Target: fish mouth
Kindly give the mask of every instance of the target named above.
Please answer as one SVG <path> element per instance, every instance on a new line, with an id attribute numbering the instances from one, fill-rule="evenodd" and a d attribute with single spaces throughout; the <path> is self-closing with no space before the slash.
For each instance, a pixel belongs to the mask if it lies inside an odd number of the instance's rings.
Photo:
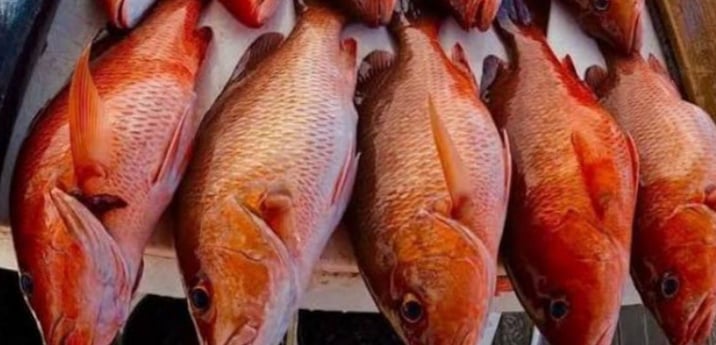
<path id="1" fill-rule="evenodd" d="M 495 4 L 495 0 L 483 0 L 479 2 L 477 12 L 476 11 L 477 19 L 477 26 L 479 30 L 484 32 L 488 30 L 492 24 L 499 8 L 500 7 Z"/>
<path id="2" fill-rule="evenodd" d="M 611 344 L 612 340 L 610 336 L 610 327 L 606 327 L 594 344 L 597 345 L 606 345 Z"/>
<path id="3" fill-rule="evenodd" d="M 153 4 L 155 0 L 121 0 L 117 1 L 107 0 L 111 3 L 113 2 L 116 4 L 110 6 L 111 10 L 111 21 L 113 25 L 120 29 L 128 29 L 136 26 L 143 15 Z"/>
<path id="4" fill-rule="evenodd" d="M 627 53 L 632 53 L 639 50 L 642 44 L 642 36 L 643 32 L 641 23 L 642 19 L 641 11 L 638 11 L 635 15 L 632 25 L 628 32 L 629 33 L 627 44 L 625 48 Z"/>
<path id="5" fill-rule="evenodd" d="M 716 296 L 709 294 L 703 298 L 695 312 L 694 315 L 688 324 L 687 330 L 682 339 L 675 339 L 671 342 L 676 345 L 688 345 L 702 343 L 710 334 L 714 318 L 714 310 L 713 303 Z"/>

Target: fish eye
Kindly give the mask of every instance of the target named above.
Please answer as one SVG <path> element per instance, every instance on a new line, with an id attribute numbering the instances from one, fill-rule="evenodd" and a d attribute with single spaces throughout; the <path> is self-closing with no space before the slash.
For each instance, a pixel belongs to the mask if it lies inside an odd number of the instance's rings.
<path id="1" fill-rule="evenodd" d="M 660 292 L 664 298 L 671 298 L 675 296 L 678 292 L 680 287 L 680 282 L 677 276 L 670 273 L 666 273 L 662 278 L 660 284 Z"/>
<path id="2" fill-rule="evenodd" d="M 34 285 L 32 279 L 28 274 L 24 273 L 20 275 L 20 287 L 22 291 L 26 296 L 30 296 L 32 293 Z"/>
<path id="3" fill-rule="evenodd" d="M 401 317 L 406 321 L 410 323 L 415 323 L 421 320 L 424 312 L 422 304 L 414 295 L 409 293 L 404 296 L 401 306 Z"/>
<path id="4" fill-rule="evenodd" d="M 554 299 L 550 301 L 548 307 L 549 313 L 552 319 L 556 321 L 562 320 L 569 312 L 569 306 L 568 302 L 562 299 Z"/>
<path id="5" fill-rule="evenodd" d="M 210 308 L 211 301 L 208 292 L 204 288 L 200 287 L 195 287 L 190 291 L 189 296 L 192 306 L 196 309 L 203 312 Z"/>
<path id="6" fill-rule="evenodd" d="M 610 0 L 593 0 L 592 3 L 594 9 L 598 11 L 605 11 L 609 8 L 610 2 Z"/>

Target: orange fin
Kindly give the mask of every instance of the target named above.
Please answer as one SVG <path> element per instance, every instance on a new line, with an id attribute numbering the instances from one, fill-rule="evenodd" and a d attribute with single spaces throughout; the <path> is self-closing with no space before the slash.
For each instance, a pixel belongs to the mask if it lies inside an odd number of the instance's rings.
<path id="1" fill-rule="evenodd" d="M 653 71 L 658 73 L 670 79 L 671 77 L 667 69 L 666 68 L 656 56 L 650 53 L 647 60 L 649 65 Z"/>
<path id="2" fill-rule="evenodd" d="M 657 57 L 652 54 L 649 54 L 648 63 L 651 69 L 662 77 L 664 83 L 670 87 L 674 94 L 681 98 L 681 94 L 677 86 L 671 76 L 668 70 L 661 62 Z"/>
<path id="3" fill-rule="evenodd" d="M 236 67 L 227 85 L 227 87 L 242 80 L 253 71 L 255 70 L 257 66 L 280 47 L 285 38 L 283 34 L 274 32 L 269 32 L 263 34 L 254 41 L 245 52 Z"/>
<path id="4" fill-rule="evenodd" d="M 632 168 L 633 180 L 634 194 L 633 199 L 636 203 L 638 191 L 640 186 L 640 163 L 638 151 L 636 144 L 633 138 L 630 134 L 626 133 L 625 134 L 628 148 L 631 160 Z"/>
<path id="5" fill-rule="evenodd" d="M 348 73 L 349 80 L 355 81 L 356 76 L 355 71 L 357 64 L 357 60 L 358 44 L 355 38 L 345 38 L 341 43 L 341 49 L 345 62 L 346 73 Z"/>
<path id="6" fill-rule="evenodd" d="M 102 103 L 96 86 L 92 78 L 89 63 L 91 45 L 82 54 L 72 77 L 69 93 L 69 122 L 71 149 L 77 180 L 80 186 L 89 178 L 106 176 L 112 155 L 111 146 L 113 134 L 109 117 L 104 112 Z"/>
<path id="7" fill-rule="evenodd" d="M 295 211 L 291 191 L 286 188 L 283 184 L 277 183 L 270 184 L 259 200 L 258 211 L 268 226 L 276 233 L 278 237 L 285 240 L 293 237 L 295 230 Z"/>
<path id="8" fill-rule="evenodd" d="M 333 213 L 332 227 L 337 227 L 349 203 L 354 187 L 358 166 L 360 159 L 360 154 L 356 154 L 356 141 L 351 139 L 351 147 L 348 151 L 339 175 L 339 177 L 335 184 L 331 202 Z"/>
<path id="9" fill-rule="evenodd" d="M 574 77 L 579 80 L 580 80 L 580 78 L 577 71 L 573 60 L 571 57 L 571 55 L 567 54 L 562 60 L 561 62 L 563 67 L 568 70 L 569 73 Z"/>
<path id="10" fill-rule="evenodd" d="M 129 294 L 131 286 L 129 275 L 129 267 L 118 245 L 106 230 L 100 221 L 80 202 L 70 195 L 57 188 L 53 188 L 50 192 L 50 198 L 64 222 L 68 231 L 82 249 L 82 255 L 87 255 L 92 262 L 102 282 L 106 284 L 123 284 Z"/>
<path id="11" fill-rule="evenodd" d="M 505 61 L 494 55 L 489 55 L 484 59 L 483 66 L 483 71 L 482 78 L 480 82 L 480 91 L 481 97 L 485 102 L 489 102 L 489 90 L 500 76 L 503 73 L 507 70 L 507 64 Z"/>
<path id="12" fill-rule="evenodd" d="M 615 191 L 611 188 L 619 178 L 613 166 L 613 164 L 599 146 L 590 143 L 589 138 L 585 137 L 582 133 L 576 131 L 572 133 L 571 140 L 578 160 L 581 167 L 582 175 L 590 197 L 593 206 L 596 212 L 601 218 L 606 212 L 609 205 L 614 199 L 616 195 Z"/>
<path id="13" fill-rule="evenodd" d="M 442 168 L 447 186 L 452 202 L 452 212 L 456 219 L 460 219 L 462 209 L 469 200 L 471 195 L 470 177 L 462 160 L 449 133 L 436 109 L 431 96 L 428 96 L 428 106 L 431 126 L 439 158 Z"/>
<path id="14" fill-rule="evenodd" d="M 373 89 L 378 89 L 384 81 L 395 61 L 395 56 L 389 52 L 381 50 L 375 50 L 366 56 L 363 60 L 359 68 L 357 85 L 354 100 L 356 104 L 360 105 L 368 92 Z"/>
<path id="15" fill-rule="evenodd" d="M 193 118 L 196 95 L 193 95 L 179 119 L 172 136 L 165 150 L 161 163 L 152 180 L 154 186 L 152 192 L 157 206 L 165 205 L 170 201 L 180 182 L 190 158 L 192 146 L 198 125 Z"/>
<path id="16" fill-rule="evenodd" d="M 716 184 L 711 184 L 706 187 L 704 197 L 704 203 L 710 208 L 715 211 L 716 211 Z"/>
<path id="17" fill-rule="evenodd" d="M 452 49 L 452 54 L 451 59 L 455 66 L 460 70 L 472 81 L 476 88 L 478 88 L 478 84 L 473 73 L 471 69 L 464 49 L 460 43 L 455 43 Z"/>
<path id="18" fill-rule="evenodd" d="M 586 72 L 585 79 L 586 83 L 594 93 L 601 97 L 606 92 L 603 88 L 608 78 L 608 74 L 607 70 L 600 66 L 595 65 L 588 68 Z"/>
<path id="19" fill-rule="evenodd" d="M 509 137 L 507 131 L 503 129 L 502 133 L 503 143 L 503 156 L 505 167 L 505 194 L 504 198 L 505 208 L 506 209 L 509 202 L 509 197 L 511 192 L 512 170 L 512 160 L 510 144 Z"/>

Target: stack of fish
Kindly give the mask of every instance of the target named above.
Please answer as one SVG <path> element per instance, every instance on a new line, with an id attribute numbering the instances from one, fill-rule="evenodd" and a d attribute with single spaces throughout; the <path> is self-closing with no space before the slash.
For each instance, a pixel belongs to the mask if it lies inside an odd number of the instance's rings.
<path id="1" fill-rule="evenodd" d="M 524 308 L 551 344 L 608 345 L 614 335 L 623 287 L 630 271 L 644 302 L 674 345 L 697 344 L 707 337 L 716 312 L 716 126 L 702 110 L 684 101 L 658 59 L 640 57 L 642 0 L 563 0 L 585 31 L 598 39 L 609 68 L 591 67 L 584 83 L 569 56 L 559 60 L 546 41 L 549 0 L 451 0 L 433 4 L 388 0 L 309 1 L 298 4 L 299 20 L 289 36 L 267 32 L 252 44 L 201 125 L 193 114 L 195 80 L 212 34 L 196 27 L 203 0 L 161 0 L 136 29 L 90 64 L 88 47 L 78 63 L 69 85 L 41 112 L 24 144 L 15 172 L 12 196 L 12 226 L 21 274 L 21 287 L 38 320 L 47 344 L 109 344 L 126 320 L 130 301 L 142 273 L 142 254 L 155 225 L 177 190 L 175 243 L 191 312 L 204 344 L 278 344 L 306 289 L 311 273 L 330 236 L 343 218 L 350 232 L 361 273 L 378 307 L 406 344 L 478 344 L 497 286 L 497 269 L 500 258 Z M 445 9 L 465 28 L 489 29 L 493 22 L 508 52 L 508 62 L 492 55 L 485 60 L 482 82 L 476 81 L 464 49 L 458 43 L 445 53 L 437 38 Z M 357 41 L 342 38 L 343 28 L 355 18 L 372 27 L 386 24 L 397 45 L 394 53 L 374 50 L 357 69 Z M 272 15 L 279 1 L 223 0 L 223 5 L 247 27 L 260 27 Z M 105 1 L 111 22 L 120 29 L 135 26 L 153 1 Z"/>

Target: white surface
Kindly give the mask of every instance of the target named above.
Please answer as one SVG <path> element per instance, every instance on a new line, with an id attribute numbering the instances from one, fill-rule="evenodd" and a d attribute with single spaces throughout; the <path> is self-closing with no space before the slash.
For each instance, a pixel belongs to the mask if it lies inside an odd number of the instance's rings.
<path id="1" fill-rule="evenodd" d="M 60 0 L 58 14 L 48 36 L 47 48 L 39 60 L 32 77 L 12 139 L 6 162 L 14 162 L 19 147 L 33 116 L 65 83 L 80 53 L 104 24 L 104 18 L 96 6 L 97 1 L 81 0 Z M 209 108 L 227 80 L 246 47 L 263 32 L 274 30 L 287 34 L 294 23 L 292 1 L 284 1 L 285 5 L 264 29 L 252 30 L 241 26 L 217 3 L 213 2 L 205 13 L 202 23 L 213 27 L 214 37 L 198 88 L 198 114 L 202 114 Z M 337 233 L 327 249 L 314 277 L 312 287 L 303 302 L 303 308 L 310 309 L 353 311 L 377 311 L 360 277 L 344 233 Z M 178 269 L 168 233 L 159 232 L 155 243 L 165 243 L 149 247 L 145 257 L 145 272 L 138 292 L 177 297 L 184 296 Z M 564 15 L 561 7 L 554 6 L 549 31 L 549 39 L 558 55 L 571 54 L 580 73 L 593 63 L 604 64 L 593 42 L 581 33 L 571 19 Z M 461 42 L 469 55 L 469 61 L 478 81 L 481 75 L 483 58 L 489 54 L 505 56 L 502 46 L 494 33 L 463 32 L 452 20 L 448 20 L 441 30 L 441 41 L 448 50 L 454 42 Z M 344 36 L 355 36 L 359 41 L 359 59 L 377 48 L 391 50 L 391 42 L 385 29 L 370 30 L 354 24 L 346 30 Z M 0 267 L 16 269 L 16 262 L 8 227 L 0 227 Z M 12 164 L 5 164 L 0 187 L 0 221 L 7 222 L 7 197 Z M 645 18 L 644 52 L 662 56 L 647 12 Z M 498 312 L 522 310 L 512 292 L 498 297 L 493 305 Z M 625 289 L 624 304 L 639 303 L 639 298 L 630 284 Z"/>

